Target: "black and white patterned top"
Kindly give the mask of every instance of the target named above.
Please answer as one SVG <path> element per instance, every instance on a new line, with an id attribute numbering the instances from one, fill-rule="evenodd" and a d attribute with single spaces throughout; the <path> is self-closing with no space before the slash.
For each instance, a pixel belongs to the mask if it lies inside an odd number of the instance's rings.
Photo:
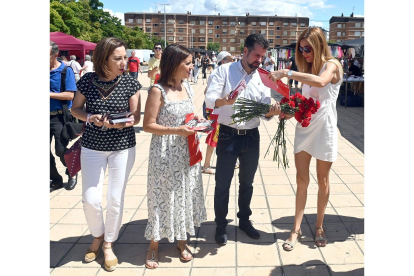
<path id="1" fill-rule="evenodd" d="M 92 114 L 115 113 L 120 113 L 130 111 L 129 100 L 142 87 L 139 82 L 128 75 L 120 75 L 110 82 L 104 82 L 99 80 L 96 74 L 91 72 L 85 74 L 77 83 L 77 87 L 79 92 L 86 97 L 86 111 Z M 92 124 L 85 126 L 81 144 L 83 147 L 99 151 L 116 151 L 134 147 L 136 144 L 135 132 L 133 127 L 129 127 L 121 129 L 108 129 L 103 132 L 101 128 Z M 94 82 L 103 87 L 110 86 L 119 80 L 121 78 L 118 84 L 106 101 L 103 100 Z"/>

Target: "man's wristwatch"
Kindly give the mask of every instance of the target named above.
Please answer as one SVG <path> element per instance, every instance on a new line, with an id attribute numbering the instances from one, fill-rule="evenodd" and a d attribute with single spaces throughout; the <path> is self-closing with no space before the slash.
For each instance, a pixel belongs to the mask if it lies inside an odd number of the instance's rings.
<path id="1" fill-rule="evenodd" d="M 290 69 L 287 73 L 287 77 L 290 78 L 292 75 L 293 71 L 291 70 Z"/>

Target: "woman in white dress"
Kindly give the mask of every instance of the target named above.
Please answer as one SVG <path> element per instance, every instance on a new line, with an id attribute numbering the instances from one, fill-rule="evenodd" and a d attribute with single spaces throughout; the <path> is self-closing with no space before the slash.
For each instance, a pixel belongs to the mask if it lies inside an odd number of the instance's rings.
<path id="1" fill-rule="evenodd" d="M 302 127 L 299 122 L 296 127 L 294 147 L 297 187 L 294 225 L 289 238 L 283 245 L 284 250 L 291 251 L 301 235 L 300 227 L 304 213 L 307 197 L 307 189 L 310 181 L 309 174 L 310 161 L 312 157 L 316 158 L 316 170 L 319 189 L 318 190 L 317 217 L 315 228 L 315 245 L 321 248 L 327 244 L 327 240 L 323 225 L 323 220 L 329 197 L 329 174 L 332 164 L 337 158 L 337 146 L 338 142 L 337 131 L 337 117 L 336 104 L 343 75 L 343 70 L 341 65 L 330 53 L 323 31 L 317 27 L 310 27 L 300 35 L 296 47 L 296 61 L 298 72 L 285 69 L 271 72 L 270 78 L 274 81 L 286 77 L 303 83 L 302 94 L 307 98 L 312 97 L 315 101 L 319 100 L 321 104 L 320 109 L 313 115 L 309 127 Z M 288 118 L 293 117 L 284 115 Z"/>
<path id="2" fill-rule="evenodd" d="M 206 211 L 205 207 L 200 162 L 190 167 L 190 157 L 187 136 L 194 134 L 194 131 L 184 124 L 186 115 L 194 112 L 193 97 L 194 92 L 186 80 L 189 76 L 190 72 L 193 67 L 191 54 L 188 49 L 177 44 L 171 44 L 165 49 L 160 62 L 160 78 L 157 84 L 150 87 L 145 109 L 143 128 L 145 132 L 152 133 L 148 169 L 148 189 L 147 193 L 148 207 L 148 222 L 145 232 L 146 239 L 151 240 L 146 258 L 146 268 L 153 269 L 158 267 L 158 251 L 159 241 L 163 238 L 167 238 L 171 242 L 178 240 L 177 248 L 179 249 L 181 261 L 190 261 L 193 257 L 187 243 L 187 232 L 191 235 L 195 235 L 195 227 L 199 227 L 202 222 L 206 220 Z"/>

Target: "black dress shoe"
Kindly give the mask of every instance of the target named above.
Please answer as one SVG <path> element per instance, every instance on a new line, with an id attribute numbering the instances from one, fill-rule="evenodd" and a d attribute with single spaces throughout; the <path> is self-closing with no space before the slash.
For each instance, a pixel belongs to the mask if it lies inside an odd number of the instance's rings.
<path id="1" fill-rule="evenodd" d="M 226 245 L 227 241 L 226 226 L 217 226 L 216 228 L 215 239 L 216 243 L 221 246 Z"/>
<path id="2" fill-rule="evenodd" d="M 74 177 L 71 177 L 69 176 L 68 182 L 66 186 L 65 187 L 66 190 L 73 190 L 75 187 L 77 183 L 77 175 L 78 177 L 77 173 Z"/>
<path id="3" fill-rule="evenodd" d="M 247 235 L 248 236 L 253 239 L 259 239 L 260 237 L 260 235 L 258 231 L 253 227 L 251 222 L 248 220 L 246 221 L 240 221 L 239 224 L 239 229 L 245 232 Z"/>
<path id="4" fill-rule="evenodd" d="M 50 184 L 50 192 L 63 188 L 63 182 L 61 181 L 52 181 Z"/>

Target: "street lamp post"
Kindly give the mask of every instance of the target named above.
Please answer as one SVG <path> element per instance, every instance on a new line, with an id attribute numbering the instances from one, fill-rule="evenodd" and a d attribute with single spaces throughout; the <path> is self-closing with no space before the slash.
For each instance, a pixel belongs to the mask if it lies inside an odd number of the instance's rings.
<path id="1" fill-rule="evenodd" d="M 166 28 L 166 19 L 165 6 L 167 5 L 171 5 L 167 3 L 158 3 L 156 4 L 163 5 L 164 5 L 164 41 L 165 39 L 164 44 L 164 50 L 166 47 L 166 31 L 167 33 Z"/>

